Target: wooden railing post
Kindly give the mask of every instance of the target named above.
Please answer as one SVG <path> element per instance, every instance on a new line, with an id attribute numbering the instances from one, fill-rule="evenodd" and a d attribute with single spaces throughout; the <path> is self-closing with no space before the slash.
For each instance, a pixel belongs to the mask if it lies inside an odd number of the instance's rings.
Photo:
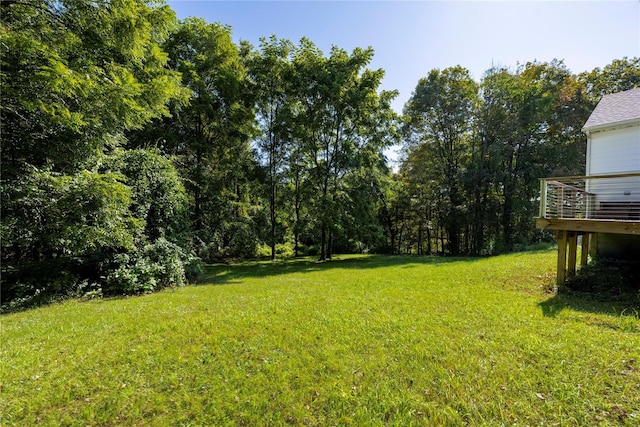
<path id="1" fill-rule="evenodd" d="M 547 203 L 547 188 L 546 179 L 542 178 L 540 180 L 540 200 L 539 213 L 539 217 L 542 218 L 546 217 Z"/>

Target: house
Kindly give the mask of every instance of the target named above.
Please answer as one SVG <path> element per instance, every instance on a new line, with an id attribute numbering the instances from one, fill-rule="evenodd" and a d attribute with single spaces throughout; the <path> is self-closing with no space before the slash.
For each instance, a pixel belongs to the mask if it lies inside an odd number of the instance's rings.
<path id="1" fill-rule="evenodd" d="M 582 249 L 581 264 L 586 265 L 588 253 L 600 257 L 640 260 L 640 88 L 604 96 L 600 101 L 583 127 L 587 137 L 586 176 L 541 179 L 541 203 L 539 217 L 535 220 L 538 228 L 555 230 L 558 240 L 558 257 L 557 284 L 564 284 L 566 273 L 575 274 L 578 237 L 582 236 Z"/>

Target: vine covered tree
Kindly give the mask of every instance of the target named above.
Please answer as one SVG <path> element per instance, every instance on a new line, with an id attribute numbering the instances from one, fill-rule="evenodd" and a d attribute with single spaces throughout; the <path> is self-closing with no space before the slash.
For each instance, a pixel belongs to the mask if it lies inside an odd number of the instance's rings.
<path id="1" fill-rule="evenodd" d="M 254 246 L 255 235 L 248 212 L 251 207 L 250 177 L 254 168 L 254 161 L 248 142 L 254 132 L 253 97 L 249 92 L 247 71 L 238 46 L 232 42 L 230 28 L 216 23 L 212 24 L 197 18 L 188 18 L 171 33 L 164 45 L 170 59 L 170 68 L 182 75 L 182 83 L 191 92 L 187 103 L 174 103 L 170 105 L 171 116 L 149 124 L 143 131 L 129 134 L 132 146 L 155 146 L 165 154 L 174 156 L 176 165 L 185 179 L 191 205 L 191 219 L 197 239 L 208 245 L 210 249 L 201 251 L 202 256 L 233 255 L 237 256 L 251 254 Z"/>
<path id="2" fill-rule="evenodd" d="M 116 254 L 139 260 L 142 247 L 154 247 L 158 240 L 145 235 L 144 221 L 130 208 L 139 197 L 118 170 L 100 171 L 95 160 L 124 143 L 123 132 L 141 128 L 153 118 L 168 116 L 168 102 L 184 102 L 187 94 L 180 82 L 180 75 L 167 67 L 168 57 L 161 47 L 176 23 L 174 14 L 169 7 L 141 0 L 34 0 L 1 3 L 2 14 L 0 83 L 3 90 L 1 122 L 2 131 L 1 162 L 1 224 L 3 297 L 20 299 L 103 286 L 102 291 L 109 292 L 105 277 L 123 265 L 116 260 Z M 166 254 L 176 254 L 182 250 L 171 243 L 164 246 Z M 153 288 L 174 283 L 159 280 L 143 285 Z M 181 278 L 184 273 L 182 263 L 176 265 L 174 280 Z M 160 268 L 168 268 L 164 260 L 157 259 L 150 263 Z M 125 269 L 130 278 L 140 277 L 134 269 Z M 132 292 L 141 290 L 135 287 L 126 288 Z"/>

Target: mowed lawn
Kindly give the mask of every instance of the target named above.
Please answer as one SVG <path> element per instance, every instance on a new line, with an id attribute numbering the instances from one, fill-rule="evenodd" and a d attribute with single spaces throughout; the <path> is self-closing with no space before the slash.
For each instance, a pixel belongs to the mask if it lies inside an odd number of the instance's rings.
<path id="1" fill-rule="evenodd" d="M 640 425 L 640 319 L 635 310 L 547 292 L 554 279 L 555 251 L 542 251 L 479 259 L 444 259 L 421 257 L 344 256 L 323 265 L 312 261 L 256 262 L 210 266 L 201 284 L 139 297 L 67 302 L 1 317 L 1 425 L 156 425 L 160 426 L 397 425 Z"/>

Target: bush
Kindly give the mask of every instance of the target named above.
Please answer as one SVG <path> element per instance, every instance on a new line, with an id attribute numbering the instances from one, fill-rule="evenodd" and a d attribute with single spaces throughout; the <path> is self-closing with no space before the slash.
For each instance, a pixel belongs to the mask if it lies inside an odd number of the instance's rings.
<path id="1" fill-rule="evenodd" d="M 290 245 L 286 244 L 276 244 L 275 252 L 277 257 L 284 258 L 290 258 L 294 256 L 293 249 Z M 256 253 L 257 258 L 271 258 L 271 246 L 264 244 L 258 246 Z"/>
<path id="2" fill-rule="evenodd" d="M 125 151 L 120 150 L 108 156 L 99 156 L 93 162 L 93 170 L 84 170 L 69 175 L 35 170 L 0 188 L 2 197 L 2 218 L 0 232 L 2 247 L 2 303 L 13 303 L 15 307 L 43 303 L 60 297 L 108 294 L 132 294 L 150 292 L 169 286 L 180 286 L 201 271 L 201 262 L 183 249 L 188 243 L 187 199 L 183 185 L 171 162 L 156 153 L 143 150 Z"/>
<path id="3" fill-rule="evenodd" d="M 17 180 L 10 188 L 3 188 L 2 246 L 4 255 L 12 251 L 20 261 L 36 261 L 57 257 L 70 258 L 87 255 L 93 252 L 108 248 L 133 248 L 135 239 L 142 231 L 143 222 L 131 215 L 129 208 L 131 201 L 131 190 L 122 182 L 123 176 L 114 173 L 102 174 L 85 170 L 73 175 L 62 175 L 49 172 L 36 171 Z"/>
<path id="4" fill-rule="evenodd" d="M 264 244 L 260 244 L 257 248 L 256 253 L 256 257 L 261 258 L 269 258 L 271 255 L 271 247 L 268 245 Z"/>
<path id="5" fill-rule="evenodd" d="M 114 261 L 117 266 L 110 271 L 106 279 L 106 294 L 136 294 L 153 292 L 166 287 L 175 287 L 184 285 L 186 281 L 186 265 L 193 266 L 196 261 L 193 257 L 188 256 L 181 247 L 160 237 L 156 242 L 146 245 L 138 252 L 117 254 Z M 190 268 L 190 273 L 193 273 L 193 268 Z"/>
<path id="6" fill-rule="evenodd" d="M 576 275 L 567 281 L 566 288 L 568 291 L 581 293 L 598 300 L 617 300 L 632 301 L 635 303 L 640 303 L 640 264 L 637 262 L 633 262 L 605 259 L 601 259 L 594 263 L 579 269 Z"/>

